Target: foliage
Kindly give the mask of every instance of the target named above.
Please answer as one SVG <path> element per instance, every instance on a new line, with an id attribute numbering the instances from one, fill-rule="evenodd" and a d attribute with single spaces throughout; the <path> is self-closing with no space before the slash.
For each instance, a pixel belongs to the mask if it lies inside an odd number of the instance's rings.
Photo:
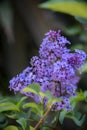
<path id="1" fill-rule="evenodd" d="M 44 114 L 49 107 L 50 105 L 51 107 L 53 103 L 56 102 L 60 101 L 62 99 L 55 98 L 54 99 L 49 91 L 45 92 L 47 93 L 42 93 L 40 90 L 39 85 L 33 84 L 31 86 L 30 84 L 31 89 L 29 90 L 29 85 L 26 90 L 28 92 L 32 90 L 33 91 L 39 95 L 41 95 L 43 99 L 45 97 L 43 96 L 49 97 L 49 102 L 45 109 L 43 107 L 43 102 L 39 104 L 29 100 L 27 97 L 20 97 L 20 99 L 17 99 L 19 100 L 15 102 L 14 100 L 13 103 L 9 97 L 6 101 L 3 97 L 2 97 L 0 101 L 0 128 L 4 128 L 4 130 L 12 130 L 10 129 L 17 130 L 35 130 L 33 125 L 31 124 L 37 122 L 44 116 Z M 87 101 L 87 91 L 84 92 L 84 94 L 82 91 L 78 92 L 76 97 L 74 97 L 72 96 L 70 100 L 73 107 L 75 111 L 68 112 L 65 110 L 60 111 L 59 114 L 59 120 L 62 125 L 63 123 L 64 118 L 68 118 L 73 120 L 78 126 L 81 126 L 83 123 L 85 119 L 85 115 L 81 116 L 83 115 L 79 112 L 76 112 L 75 108 L 77 103 L 77 102 L 82 101 Z M 50 125 L 48 127 L 47 122 L 47 121 L 46 119 L 44 120 L 45 126 L 44 128 L 42 124 L 41 130 L 51 130 Z M 49 121 L 54 124 L 58 121 L 58 117 L 54 118 L 52 118 L 54 119 Z M 14 120 L 12 121 L 16 123 L 15 124 L 14 126 L 12 122 L 12 124 L 8 125 L 10 120 Z M 2 125 L 1 123 L 2 121 L 7 123 Z M 58 112 L 56 110 L 55 114 L 56 116 Z M 36 89 L 33 88 L 37 87 L 36 88 Z M 50 115 L 45 115 L 48 116 Z M 25 89 L 24 90 L 25 92 Z"/>
<path id="2" fill-rule="evenodd" d="M 84 12 L 87 12 L 87 2 L 82 0 L 50 0 L 41 4 L 40 5 L 41 8 L 51 9 L 51 10 L 60 12 L 68 14 L 73 16 L 79 21 L 82 23 L 87 23 L 87 14 Z"/>

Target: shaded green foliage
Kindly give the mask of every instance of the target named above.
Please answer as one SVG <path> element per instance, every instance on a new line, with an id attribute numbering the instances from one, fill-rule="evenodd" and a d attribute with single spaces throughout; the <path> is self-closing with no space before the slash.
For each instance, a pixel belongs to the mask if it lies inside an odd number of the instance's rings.
<path id="1" fill-rule="evenodd" d="M 76 19 L 82 23 L 87 23 L 87 13 L 84 12 L 87 12 L 87 2 L 80 0 L 50 0 L 41 4 L 40 5 L 41 8 L 50 9 L 54 11 L 56 11 L 68 14 L 74 16 L 75 16 Z"/>
<path id="2" fill-rule="evenodd" d="M 25 97 L 20 97 L 18 100 L 13 102 L 8 97 L 7 99 L 3 98 L 0 101 L 0 122 L 2 122 L 4 121 L 3 125 L 1 124 L 0 123 L 0 128 L 4 128 L 4 130 L 11 130 L 9 129 L 18 130 L 34 130 L 32 123 L 37 122 L 38 122 L 41 117 L 43 117 L 44 114 L 47 108 L 53 104 L 55 102 L 57 102 L 61 100 L 60 98 L 53 98 L 50 92 L 48 90 L 46 93 L 42 93 L 40 90 L 39 85 L 34 84 L 30 85 L 31 89 L 27 89 L 30 87 L 28 86 L 26 89 L 26 91 L 31 92 L 31 90 L 38 94 L 38 95 L 42 95 L 42 98 L 44 98 L 44 96 L 48 97 L 48 104 L 44 110 L 43 103 L 44 102 L 40 103 L 35 103 L 35 102 L 31 100 L 30 102 L 28 99 L 28 97 L 24 96 Z M 50 123 L 52 123 L 48 126 L 44 126 L 42 124 L 41 130 L 52 130 L 52 128 L 50 126 L 51 124 L 55 124 L 58 120 L 58 117 L 60 122 L 62 125 L 65 118 L 73 119 L 72 120 L 77 124 L 75 125 L 81 126 L 83 123 L 85 119 L 85 115 L 83 115 L 79 112 L 74 111 L 68 112 L 65 109 L 61 111 L 60 110 L 59 115 L 57 111 L 55 111 L 55 115 L 53 119 L 50 120 Z M 76 97 L 71 97 L 70 101 L 72 106 L 74 110 L 78 102 L 81 101 L 87 101 L 87 91 L 84 92 L 84 94 L 82 91 L 78 92 Z M 12 120 L 16 121 L 16 126 L 14 125 L 7 126 L 9 121 L 9 119 L 14 119 Z M 44 122 L 47 124 L 48 121 Z"/>

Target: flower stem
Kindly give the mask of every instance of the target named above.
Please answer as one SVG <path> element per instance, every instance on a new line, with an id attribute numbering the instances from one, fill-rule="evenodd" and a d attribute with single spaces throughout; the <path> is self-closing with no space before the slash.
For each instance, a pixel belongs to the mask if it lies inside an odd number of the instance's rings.
<path id="1" fill-rule="evenodd" d="M 39 127 L 43 122 L 51 110 L 52 106 L 48 107 L 48 108 L 46 112 L 39 121 L 35 127 L 34 130 L 38 130 Z"/>

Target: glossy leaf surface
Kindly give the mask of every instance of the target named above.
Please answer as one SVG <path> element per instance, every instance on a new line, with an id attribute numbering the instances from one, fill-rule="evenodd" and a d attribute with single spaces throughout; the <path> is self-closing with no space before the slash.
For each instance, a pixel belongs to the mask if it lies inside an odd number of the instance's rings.
<path id="1" fill-rule="evenodd" d="M 54 11 L 56 11 L 68 14 L 75 16 L 84 17 L 82 18 L 87 18 L 87 12 L 86 14 L 87 10 L 87 3 L 85 2 L 70 0 L 72 1 L 68 0 L 60 0 L 62 1 L 58 0 L 52 0 L 48 1 L 44 3 L 41 4 L 40 7 L 50 9 Z"/>

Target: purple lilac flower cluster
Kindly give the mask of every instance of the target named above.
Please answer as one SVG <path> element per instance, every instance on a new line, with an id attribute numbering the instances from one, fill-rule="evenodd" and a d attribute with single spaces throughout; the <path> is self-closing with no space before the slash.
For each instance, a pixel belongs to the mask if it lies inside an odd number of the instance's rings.
<path id="1" fill-rule="evenodd" d="M 64 108 L 68 110 L 69 110 L 73 109 L 71 107 L 69 98 L 76 95 L 77 84 L 80 78 L 77 73 L 77 72 L 84 63 L 86 59 L 86 55 L 84 51 L 75 49 L 77 50 L 73 51 L 75 52 L 71 52 L 66 46 L 66 44 L 72 44 L 63 36 L 61 36 L 61 31 L 59 30 L 58 32 L 51 30 L 50 31 L 46 33 L 39 50 L 39 57 L 37 56 L 32 57 L 31 62 L 30 60 L 31 66 L 32 67 L 27 67 L 24 71 L 12 79 L 10 81 L 10 85 L 9 87 L 11 91 L 12 89 L 15 93 L 18 91 L 28 96 L 33 98 L 36 102 L 41 102 L 42 98 L 37 95 L 27 92 L 23 93 L 23 88 L 27 87 L 28 85 L 33 83 L 37 83 L 40 85 L 41 89 L 42 92 L 46 92 L 48 90 L 50 91 L 54 98 L 55 97 L 59 97 L 63 99 L 63 100 L 53 105 L 53 110 L 60 110 Z M 47 100 L 45 97 L 44 102 L 46 105 Z"/>

